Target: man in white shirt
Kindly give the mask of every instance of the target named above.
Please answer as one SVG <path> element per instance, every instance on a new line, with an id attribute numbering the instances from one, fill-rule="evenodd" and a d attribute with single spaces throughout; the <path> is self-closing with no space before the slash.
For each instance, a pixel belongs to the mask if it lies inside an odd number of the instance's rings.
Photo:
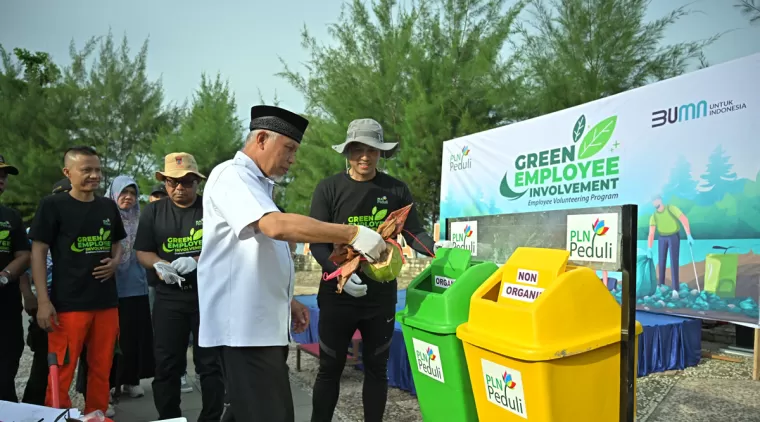
<path id="1" fill-rule="evenodd" d="M 375 261 L 385 249 L 385 242 L 378 233 L 365 227 L 326 223 L 305 216 L 280 212 L 272 198 L 274 184 L 283 178 L 293 163 L 308 122 L 305 118 L 281 108 L 268 106 L 256 106 L 251 109 L 250 131 L 243 148 L 234 158 L 219 165 L 210 173 L 204 192 L 204 220 L 203 248 L 198 265 L 200 316 L 199 344 L 203 347 L 222 347 L 230 405 L 224 420 L 282 422 L 294 422 L 294 412 L 288 374 L 287 359 L 292 317 L 294 332 L 303 331 L 308 325 L 308 308 L 293 299 L 295 277 L 289 242 L 349 244 L 371 262 Z"/>

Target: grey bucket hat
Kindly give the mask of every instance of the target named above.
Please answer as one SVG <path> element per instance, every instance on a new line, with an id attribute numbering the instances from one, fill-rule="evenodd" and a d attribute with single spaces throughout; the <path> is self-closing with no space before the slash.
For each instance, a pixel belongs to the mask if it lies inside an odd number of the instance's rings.
<path id="1" fill-rule="evenodd" d="M 382 151 L 383 157 L 388 158 L 392 156 L 397 151 L 398 143 L 385 143 L 384 139 L 382 126 L 377 121 L 367 118 L 362 119 L 357 119 L 351 122 L 348 127 L 346 141 L 342 143 L 331 147 L 336 151 L 342 154 L 346 153 L 346 147 L 351 143 L 356 142 L 364 144 Z"/>

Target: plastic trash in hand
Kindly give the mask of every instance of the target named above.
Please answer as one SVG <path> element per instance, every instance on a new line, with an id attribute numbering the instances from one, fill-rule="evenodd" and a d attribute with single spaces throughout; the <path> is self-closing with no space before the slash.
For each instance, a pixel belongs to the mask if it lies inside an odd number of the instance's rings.
<path id="1" fill-rule="evenodd" d="M 165 283 L 170 284 L 177 284 L 182 288 L 182 282 L 185 281 L 185 278 L 181 277 L 177 272 L 169 263 L 159 262 L 153 265 L 159 276 Z"/>

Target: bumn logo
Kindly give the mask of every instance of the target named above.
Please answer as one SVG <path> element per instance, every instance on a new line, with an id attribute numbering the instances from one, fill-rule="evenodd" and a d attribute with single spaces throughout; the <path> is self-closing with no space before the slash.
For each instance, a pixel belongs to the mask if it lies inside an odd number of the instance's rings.
<path id="1" fill-rule="evenodd" d="M 463 222 L 451 222 L 451 240 L 455 243 L 455 247 L 472 251 L 472 256 L 477 256 L 477 221 L 465 221 Z"/>
<path id="2" fill-rule="evenodd" d="M 669 109 L 659 110 L 652 113 L 652 128 L 660 127 L 666 124 L 672 124 L 727 113 L 744 110 L 747 108 L 746 103 L 732 99 L 710 103 L 708 108 L 708 101 L 702 100 L 695 103 L 688 103 L 680 106 L 676 106 Z"/>
<path id="3" fill-rule="evenodd" d="M 652 128 L 660 127 L 666 124 L 672 124 L 684 121 L 697 119 L 708 116 L 708 104 L 704 99 L 695 103 L 688 103 L 680 106 L 675 106 L 669 109 L 659 110 L 652 112 Z"/>
<path id="4" fill-rule="evenodd" d="M 619 236 L 618 225 L 619 215 L 615 213 L 606 213 L 602 214 L 567 215 L 567 249 L 571 252 L 570 260 L 594 262 L 609 262 L 613 263 L 618 261 Z"/>
<path id="5" fill-rule="evenodd" d="M 412 337 L 413 342 L 413 346 L 415 353 L 417 368 L 419 372 L 442 383 L 446 382 L 445 381 L 441 360 L 438 347 L 434 345 Z"/>
<path id="6" fill-rule="evenodd" d="M 487 400 L 496 405 L 515 414 L 527 419 L 527 404 L 525 400 L 523 382 L 521 373 L 518 371 L 481 358 L 482 369 L 486 390 Z"/>
<path id="7" fill-rule="evenodd" d="M 516 281 L 522 283 L 537 285 L 538 281 L 538 272 L 532 270 L 518 269 L 517 274 Z"/>

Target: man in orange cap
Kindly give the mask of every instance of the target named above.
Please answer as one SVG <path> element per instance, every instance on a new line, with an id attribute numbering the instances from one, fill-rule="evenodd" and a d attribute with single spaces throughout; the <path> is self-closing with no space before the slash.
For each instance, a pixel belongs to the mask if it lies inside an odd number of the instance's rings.
<path id="1" fill-rule="evenodd" d="M 199 311 L 197 288 L 197 261 L 201 252 L 203 236 L 203 216 L 202 199 L 197 193 L 200 182 L 206 177 L 199 172 L 195 158 L 187 153 L 179 152 L 166 155 L 164 171 L 156 172 L 156 179 L 165 184 L 168 198 L 149 203 L 142 212 L 134 245 L 139 262 L 147 269 L 148 281 L 156 290 L 153 311 L 154 340 L 156 367 L 154 380 L 152 384 L 155 404 L 160 419 L 181 418 L 181 379 L 185 371 L 188 340 L 191 332 L 193 336 L 193 356 L 196 373 L 200 376 L 202 400 L 202 409 L 197 421 L 219 421 L 223 411 L 224 385 L 219 355 L 216 349 L 198 347 Z"/>

